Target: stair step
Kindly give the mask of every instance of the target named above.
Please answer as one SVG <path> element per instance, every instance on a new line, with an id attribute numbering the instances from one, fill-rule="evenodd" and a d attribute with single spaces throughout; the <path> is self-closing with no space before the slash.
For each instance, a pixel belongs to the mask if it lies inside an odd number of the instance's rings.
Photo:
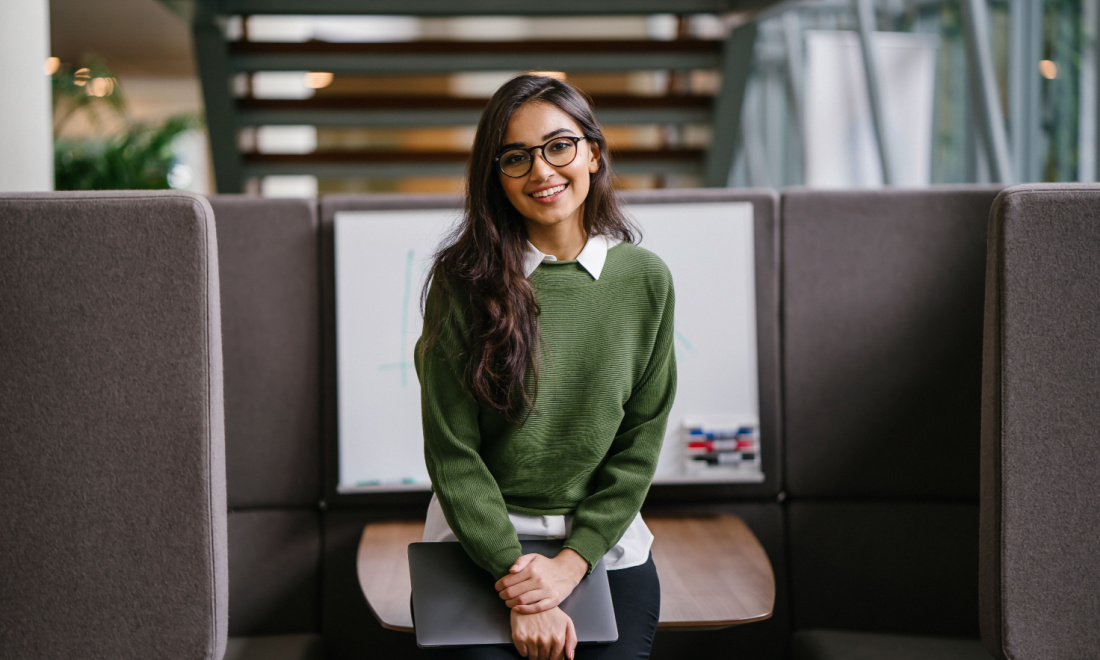
<path id="1" fill-rule="evenodd" d="M 237 42 L 230 43 L 229 61 L 231 69 L 238 72 L 311 70 L 338 73 L 442 73 L 476 71 L 550 70 L 569 72 L 713 69 L 719 67 L 722 41 L 684 39 L 667 41 L 641 40 L 504 41 L 500 42 L 444 41 L 420 41 L 377 43 L 340 43 L 313 41 L 298 43 Z"/>
<path id="2" fill-rule="evenodd" d="M 487 103 L 487 99 L 435 96 L 322 96 L 301 100 L 240 99 L 237 103 L 237 122 L 239 126 L 280 125 L 295 125 L 304 124 L 325 127 L 371 127 L 452 126 L 476 124 Z M 609 125 L 632 124 L 664 124 L 709 123 L 712 116 L 713 98 L 705 96 L 649 96 L 607 95 L 594 97 L 593 102 L 601 123 Z"/>
<path id="3" fill-rule="evenodd" d="M 342 150 L 320 151 L 304 154 L 267 154 L 251 153 L 243 154 L 246 176 L 291 175 L 311 174 L 322 177 L 369 176 L 384 178 L 411 176 L 462 175 L 470 153 L 456 150 L 418 151 L 378 149 L 364 150 Z M 617 174 L 700 174 L 705 151 L 703 149 L 613 149 L 611 154 Z"/>
<path id="4" fill-rule="evenodd" d="M 551 5 L 535 3 L 518 3 L 514 0 L 479 0 L 475 2 L 458 3 L 453 0 L 373 0 L 369 4 L 358 0 L 222 0 L 218 4 L 221 13 L 254 15 L 287 14 L 313 15 L 322 14 L 347 15 L 367 14 L 376 15 L 405 15 L 441 17 L 464 16 L 558 16 L 717 13 L 757 9 L 775 0 L 616 0 L 600 2 L 589 0 L 559 0 Z M 189 5 L 201 0 L 161 0 L 170 5 L 178 4 Z"/>

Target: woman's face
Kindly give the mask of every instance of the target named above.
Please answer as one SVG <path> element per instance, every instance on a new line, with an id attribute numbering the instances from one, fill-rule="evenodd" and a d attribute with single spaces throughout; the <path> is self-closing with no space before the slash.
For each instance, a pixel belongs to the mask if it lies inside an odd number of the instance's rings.
<path id="1" fill-rule="evenodd" d="M 536 150 L 530 171 L 525 177 L 513 178 L 498 172 L 504 192 L 517 211 L 527 220 L 529 232 L 536 229 L 535 225 L 546 229 L 557 228 L 565 229 L 580 228 L 583 232 L 583 204 L 589 192 L 590 174 L 599 170 L 599 146 L 582 139 L 576 144 L 577 152 L 573 162 L 557 168 L 546 162 L 541 150 Z M 505 148 L 525 148 L 543 144 L 555 137 L 564 136 L 584 137 L 582 130 L 570 116 L 553 104 L 535 101 L 522 104 L 510 119 L 504 138 Z"/>

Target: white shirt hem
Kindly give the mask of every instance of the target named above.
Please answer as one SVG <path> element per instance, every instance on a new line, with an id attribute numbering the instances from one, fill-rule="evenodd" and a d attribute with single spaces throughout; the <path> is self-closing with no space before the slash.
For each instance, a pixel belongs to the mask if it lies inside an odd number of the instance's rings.
<path id="1" fill-rule="evenodd" d="M 642 565 L 647 561 L 654 536 L 638 513 L 617 544 L 604 555 L 603 560 L 606 570 L 619 570 Z M 538 516 L 508 513 L 510 519 L 520 540 L 539 539 L 564 539 L 570 535 L 573 516 L 554 515 Z M 428 542 L 458 541 L 446 520 L 437 496 L 433 493 L 426 517 L 423 541 Z"/>

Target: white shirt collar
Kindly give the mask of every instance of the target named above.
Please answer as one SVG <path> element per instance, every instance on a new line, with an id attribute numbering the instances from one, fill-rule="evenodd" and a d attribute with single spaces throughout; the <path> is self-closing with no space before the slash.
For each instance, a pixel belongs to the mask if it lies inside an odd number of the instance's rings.
<path id="1" fill-rule="evenodd" d="M 575 259 L 594 279 L 598 280 L 606 261 L 608 249 L 621 242 L 621 239 L 611 238 L 601 235 L 589 237 L 584 247 Z M 528 248 L 524 258 L 524 276 L 529 277 L 543 261 L 557 261 L 556 256 L 544 254 L 528 241 Z"/>

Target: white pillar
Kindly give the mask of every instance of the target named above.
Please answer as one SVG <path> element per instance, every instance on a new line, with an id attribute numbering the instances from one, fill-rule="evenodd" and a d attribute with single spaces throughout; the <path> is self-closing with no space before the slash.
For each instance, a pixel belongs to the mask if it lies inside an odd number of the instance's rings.
<path id="1" fill-rule="evenodd" d="M 44 191 L 53 189 L 52 107 L 50 81 L 45 72 L 45 62 L 49 56 L 50 44 L 48 0 L 2 0 L 0 4 L 0 60 L 5 75 L 0 93 L 0 192 Z"/>

